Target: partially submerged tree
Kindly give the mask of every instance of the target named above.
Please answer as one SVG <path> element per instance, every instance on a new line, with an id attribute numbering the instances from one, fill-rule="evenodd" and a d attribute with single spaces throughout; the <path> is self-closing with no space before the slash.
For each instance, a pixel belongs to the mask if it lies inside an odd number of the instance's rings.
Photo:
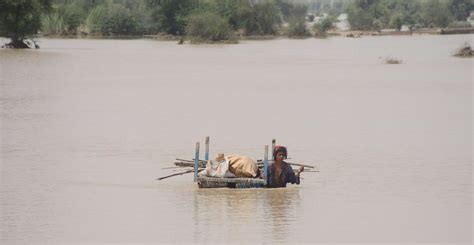
<path id="1" fill-rule="evenodd" d="M 6 45 L 13 48 L 29 48 L 23 41 L 26 38 L 37 33 L 41 26 L 41 15 L 51 9 L 51 0 L 0 0 L 0 35 L 11 39 L 11 42 Z"/>

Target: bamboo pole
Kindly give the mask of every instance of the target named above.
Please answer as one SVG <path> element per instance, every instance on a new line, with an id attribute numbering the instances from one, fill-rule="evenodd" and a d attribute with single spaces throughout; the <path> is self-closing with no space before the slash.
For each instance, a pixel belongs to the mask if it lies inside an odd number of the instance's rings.
<path id="1" fill-rule="evenodd" d="M 315 166 L 305 164 L 301 164 L 297 163 L 287 162 L 289 165 L 296 166 L 301 166 L 311 168 L 315 168 Z M 262 161 L 257 161 L 257 164 L 261 165 L 264 162 Z M 275 161 L 273 160 L 269 160 L 269 163 L 273 163 Z"/>
<path id="2" fill-rule="evenodd" d="M 267 176 L 268 170 L 268 145 L 265 145 L 264 150 L 265 148 L 264 159 L 264 185 L 267 185 L 267 181 L 268 177 L 267 178 L 268 174 Z"/>
<path id="3" fill-rule="evenodd" d="M 198 181 L 197 180 L 198 175 L 199 159 L 199 153 L 200 143 L 198 142 L 196 142 L 195 154 L 194 167 L 194 182 Z"/>
<path id="4" fill-rule="evenodd" d="M 274 153 L 274 152 L 276 145 L 276 139 L 272 139 L 272 153 L 271 151 L 272 156 L 272 160 L 275 160 L 273 155 Z"/>
<path id="5" fill-rule="evenodd" d="M 194 170 L 189 170 L 182 172 L 173 174 L 166 176 L 158 178 L 157 180 L 161 180 L 171 177 L 181 175 L 188 173 L 194 172 Z"/>
<path id="6" fill-rule="evenodd" d="M 208 135 L 205 140 L 205 161 L 209 160 L 209 142 L 210 138 Z"/>
<path id="7" fill-rule="evenodd" d="M 180 167 L 193 167 L 194 165 L 194 161 L 192 160 L 176 159 L 179 161 L 175 162 L 176 167 L 177 166 Z M 289 164 L 293 166 L 301 166 L 309 168 L 315 168 L 315 166 L 304 164 L 290 162 L 286 162 Z M 200 160 L 199 162 L 199 166 L 201 167 L 205 167 L 205 161 Z M 256 161 L 258 165 L 263 166 L 263 161 L 265 160 L 260 159 Z M 273 163 L 275 161 L 273 160 L 268 160 L 269 163 Z"/>

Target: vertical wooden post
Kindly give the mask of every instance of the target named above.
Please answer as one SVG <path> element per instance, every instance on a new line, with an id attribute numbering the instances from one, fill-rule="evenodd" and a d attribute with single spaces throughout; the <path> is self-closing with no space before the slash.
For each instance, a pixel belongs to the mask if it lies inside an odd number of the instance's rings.
<path id="1" fill-rule="evenodd" d="M 198 175 L 199 159 L 200 143 L 198 142 L 196 142 L 195 154 L 194 165 L 194 182 L 198 181 L 197 180 Z"/>
<path id="2" fill-rule="evenodd" d="M 272 153 L 272 159 L 275 160 L 274 156 L 273 155 L 275 149 L 276 143 L 276 139 L 272 139 L 272 150 L 271 155 Z"/>
<path id="3" fill-rule="evenodd" d="M 264 162 L 264 184 L 267 185 L 268 175 L 268 152 L 269 148 L 268 145 L 265 145 Z"/>
<path id="4" fill-rule="evenodd" d="M 207 135 L 205 142 L 205 161 L 207 162 L 209 159 L 209 141 L 210 137 L 208 136 Z"/>

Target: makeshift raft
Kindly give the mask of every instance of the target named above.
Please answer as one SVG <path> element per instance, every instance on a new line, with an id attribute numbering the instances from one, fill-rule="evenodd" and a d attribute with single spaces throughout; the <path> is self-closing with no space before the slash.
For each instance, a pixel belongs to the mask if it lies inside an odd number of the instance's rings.
<path id="1" fill-rule="evenodd" d="M 265 187 L 267 183 L 266 178 L 232 178 L 212 177 L 198 176 L 200 162 L 199 157 L 200 147 L 200 143 L 196 142 L 195 154 L 194 163 L 194 182 L 197 182 L 199 188 L 261 188 Z M 265 145 L 265 151 L 263 163 L 263 176 L 267 176 L 268 166 L 268 145 Z M 209 137 L 206 137 L 205 146 L 205 150 L 204 163 L 209 160 Z M 273 140 L 273 148 L 275 144 L 275 140 Z"/>
<path id="2" fill-rule="evenodd" d="M 254 178 L 243 178 L 237 177 L 229 178 L 217 177 L 199 176 L 199 171 L 205 170 L 209 157 L 209 137 L 206 137 L 205 153 L 203 161 L 200 158 L 200 143 L 196 141 L 195 154 L 194 159 L 190 160 L 176 158 L 175 166 L 170 168 L 192 168 L 185 171 L 158 178 L 157 180 L 160 180 L 175 176 L 181 175 L 189 173 L 194 173 L 194 180 L 198 185 L 199 188 L 265 188 L 267 184 L 267 179 L 259 176 Z M 267 176 L 269 163 L 274 161 L 274 159 L 269 160 L 268 156 L 269 152 L 269 145 L 264 145 L 264 156 L 262 160 L 257 160 L 258 172 L 263 176 Z M 315 166 L 295 163 L 287 163 L 291 165 L 306 167 L 311 169 Z M 276 140 L 272 139 L 272 153 L 275 147 Z M 316 170 L 308 171 L 309 172 L 320 172 Z"/>

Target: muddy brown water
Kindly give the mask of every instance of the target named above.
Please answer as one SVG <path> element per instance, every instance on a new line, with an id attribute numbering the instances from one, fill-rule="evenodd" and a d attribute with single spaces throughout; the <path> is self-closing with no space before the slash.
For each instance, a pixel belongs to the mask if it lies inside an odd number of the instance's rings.
<path id="1" fill-rule="evenodd" d="M 473 35 L 376 37 L 293 40 L 245 41 L 237 45 L 187 45 L 149 40 L 102 40 L 40 39 L 41 50 L 0 50 L 1 174 L 0 198 L 1 202 L 0 238 L 1 244 L 154 243 L 410 243 L 431 242 L 451 244 L 455 242 L 470 244 L 472 237 L 472 106 L 473 59 L 454 58 L 450 54 L 465 42 L 473 43 Z M 171 167 L 175 158 L 193 158 L 195 141 L 203 142 L 206 135 L 211 136 L 211 157 L 219 152 L 243 154 L 256 158 L 263 157 L 263 146 L 276 137 L 278 143 L 288 146 L 291 160 L 316 165 L 320 173 L 303 173 L 302 184 L 285 189 L 219 190 L 197 189 L 190 174 L 159 181 L 154 179 L 174 172 L 163 167 Z M 386 57 L 402 59 L 401 65 L 383 65 Z"/>

